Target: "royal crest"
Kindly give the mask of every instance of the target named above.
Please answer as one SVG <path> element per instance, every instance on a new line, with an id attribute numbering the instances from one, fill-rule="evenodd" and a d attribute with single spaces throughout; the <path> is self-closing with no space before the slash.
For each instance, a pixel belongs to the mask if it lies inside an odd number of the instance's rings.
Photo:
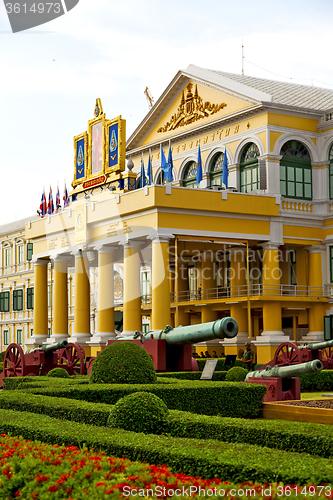
<path id="1" fill-rule="evenodd" d="M 111 153 L 115 151 L 117 148 L 117 140 L 115 132 L 115 130 L 112 130 L 112 133 L 110 143 L 110 151 Z"/>
<path id="2" fill-rule="evenodd" d="M 157 132 L 160 133 L 170 131 L 175 129 L 195 122 L 201 119 L 211 116 L 227 106 L 227 103 L 216 104 L 212 104 L 209 102 L 205 101 L 199 96 L 197 86 L 196 84 L 194 95 L 192 92 L 193 83 L 188 83 L 186 97 L 183 90 L 182 94 L 181 101 L 177 111 L 166 124 L 158 129 Z"/>
<path id="3" fill-rule="evenodd" d="M 83 155 L 82 146 L 80 146 L 79 149 L 77 162 L 78 166 L 81 166 L 83 164 L 84 160 Z"/>

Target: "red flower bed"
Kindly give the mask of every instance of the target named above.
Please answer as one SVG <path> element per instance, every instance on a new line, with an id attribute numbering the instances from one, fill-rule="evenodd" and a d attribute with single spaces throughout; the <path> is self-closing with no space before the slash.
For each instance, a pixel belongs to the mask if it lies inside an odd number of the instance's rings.
<path id="1" fill-rule="evenodd" d="M 333 494 L 329 485 L 300 487 L 296 485 L 268 484 L 255 484 L 248 482 L 240 484 L 235 484 L 218 479 L 205 480 L 198 477 L 190 477 L 184 474 L 171 472 L 167 466 L 150 465 L 114 457 L 108 457 L 103 454 L 71 446 L 48 445 L 8 436 L 3 434 L 0 438 L 0 497 L 10 500 L 15 498 L 41 500 L 56 499 L 69 500 L 94 499 L 143 498 L 148 499 L 159 498 L 163 499 L 170 498 L 223 498 L 234 499 L 238 498 L 265 499 L 293 498 L 298 497 L 333 498 Z"/>

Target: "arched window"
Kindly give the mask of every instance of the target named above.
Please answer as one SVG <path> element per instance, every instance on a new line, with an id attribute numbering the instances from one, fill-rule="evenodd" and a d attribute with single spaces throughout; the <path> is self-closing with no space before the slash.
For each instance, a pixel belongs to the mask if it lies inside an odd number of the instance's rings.
<path id="1" fill-rule="evenodd" d="M 289 140 L 282 147 L 280 153 L 283 156 L 280 162 L 280 185 L 281 195 L 291 198 L 308 199 L 312 199 L 312 180 L 311 159 L 307 149 L 301 142 L 294 140 Z"/>
<path id="2" fill-rule="evenodd" d="M 188 187 L 195 188 L 197 187 L 196 179 L 197 169 L 197 163 L 194 161 L 190 161 L 186 166 L 184 171 L 183 180 L 182 182 L 184 187 Z"/>
<path id="3" fill-rule="evenodd" d="M 333 144 L 330 149 L 329 156 L 329 195 L 330 199 L 333 199 Z"/>
<path id="4" fill-rule="evenodd" d="M 222 186 L 222 179 L 223 167 L 224 153 L 220 152 L 222 153 L 217 153 L 213 158 L 210 168 L 210 185 L 212 186 L 216 185 L 218 186 Z"/>
<path id="5" fill-rule="evenodd" d="M 140 189 L 141 187 L 141 175 L 137 177 L 136 182 L 136 189 Z M 146 178 L 146 185 L 150 184 L 149 183 L 147 175 Z"/>
<path id="6" fill-rule="evenodd" d="M 170 184 L 170 182 L 164 177 L 164 173 L 162 169 L 158 175 L 157 184 L 161 185 Z"/>
<path id="7" fill-rule="evenodd" d="M 259 150 L 256 144 L 250 143 L 245 146 L 242 152 L 241 157 L 240 166 L 241 188 L 241 192 L 247 193 L 259 188 L 259 167 L 258 158 L 260 154 Z"/>

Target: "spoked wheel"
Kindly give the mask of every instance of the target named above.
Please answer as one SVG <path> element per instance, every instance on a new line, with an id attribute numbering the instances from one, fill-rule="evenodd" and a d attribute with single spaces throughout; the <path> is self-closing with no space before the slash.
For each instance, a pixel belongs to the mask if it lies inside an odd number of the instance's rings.
<path id="1" fill-rule="evenodd" d="M 8 346 L 8 347 L 5 353 L 3 364 L 3 369 L 4 377 L 21 377 L 25 375 L 26 366 L 25 363 L 25 359 L 22 347 L 19 344 L 13 343 Z"/>
<path id="2" fill-rule="evenodd" d="M 332 369 L 333 367 L 333 347 L 328 347 L 321 350 L 322 360 L 321 358 L 324 368 L 327 369 Z"/>
<path id="3" fill-rule="evenodd" d="M 291 342 L 285 342 L 280 345 L 276 351 L 274 358 L 275 365 L 282 366 L 287 366 L 297 364 L 302 362 L 302 355 L 300 350 L 297 345 Z"/>
<path id="4" fill-rule="evenodd" d="M 58 358 L 58 367 L 64 368 L 68 373 L 70 375 L 84 375 L 84 351 L 81 345 L 74 343 L 69 343 L 67 347 L 60 350 Z"/>

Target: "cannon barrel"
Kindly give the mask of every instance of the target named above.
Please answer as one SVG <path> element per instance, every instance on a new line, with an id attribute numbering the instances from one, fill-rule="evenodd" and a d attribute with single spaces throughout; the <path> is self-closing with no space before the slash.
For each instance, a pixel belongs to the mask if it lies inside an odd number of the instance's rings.
<path id="1" fill-rule="evenodd" d="M 323 369 L 323 363 L 319 360 L 314 360 L 308 362 L 282 367 L 277 365 L 273 367 L 268 366 L 263 370 L 258 370 L 248 373 L 245 380 L 246 381 L 250 378 L 262 378 L 264 379 L 276 377 L 277 378 L 288 378 L 297 377 L 303 374 L 313 372 L 319 371 Z"/>
<path id="2" fill-rule="evenodd" d="M 226 317 L 215 321 L 207 323 L 185 326 L 181 326 L 174 328 L 167 326 L 163 331 L 157 330 L 148 332 L 141 337 L 140 332 L 132 337 L 117 337 L 117 340 L 132 340 L 141 338 L 142 343 L 149 339 L 165 339 L 168 345 L 183 345 L 194 344 L 200 342 L 217 339 L 234 338 L 238 332 L 238 325 L 235 319 L 230 317 Z"/>
<path id="3" fill-rule="evenodd" d="M 313 351 L 326 348 L 333 347 L 333 340 L 329 340 L 331 341 L 327 341 L 316 343 L 311 343 L 300 346 L 298 347 L 303 348 L 307 348 Z"/>
<path id="4" fill-rule="evenodd" d="M 34 351 L 41 350 L 46 353 L 55 351 L 59 349 L 65 348 L 68 346 L 68 342 L 67 340 L 63 340 L 56 343 L 50 344 L 42 344 L 37 348 L 32 350 Z"/>

